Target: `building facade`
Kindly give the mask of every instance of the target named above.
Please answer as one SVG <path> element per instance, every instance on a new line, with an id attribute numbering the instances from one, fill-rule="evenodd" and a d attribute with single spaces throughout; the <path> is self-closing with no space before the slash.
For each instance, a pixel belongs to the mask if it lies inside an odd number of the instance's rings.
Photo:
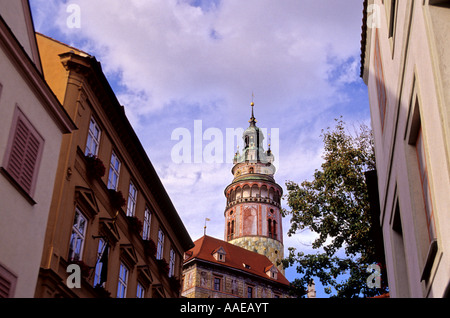
<path id="1" fill-rule="evenodd" d="M 374 136 L 380 211 L 379 218 L 383 235 L 390 297 L 448 297 L 450 285 L 450 208 L 450 108 L 450 1 L 439 0 L 411 1 L 379 0 L 365 0 L 364 5 L 364 15 L 362 32 L 361 75 L 368 88 L 372 125 Z"/>
<path id="2" fill-rule="evenodd" d="M 43 78 L 41 65 L 28 1 L 23 0 L 15 1 L 0 1 L 0 298 L 7 297 L 29 298 L 34 296 L 54 184 L 59 153 L 63 136 L 76 128 Z"/>
<path id="3" fill-rule="evenodd" d="M 96 297 L 139 298 L 180 297 L 180 279 L 184 252 L 194 245 L 139 140 L 127 119 L 124 109 L 118 102 L 102 71 L 100 64 L 93 56 L 38 33 L 37 40 L 46 80 L 78 128 L 74 133 L 64 136 L 57 166 L 56 178 L 41 260 L 38 282 L 35 297 Z"/>
<path id="4" fill-rule="evenodd" d="M 277 266 L 280 271 L 284 273 L 284 269 L 280 262 L 284 256 L 281 208 L 282 189 L 274 180 L 275 167 L 273 163 L 274 157 L 271 151 L 269 142 L 269 148 L 266 152 L 263 147 L 264 136 L 261 130 L 257 127 L 253 109 L 255 103 L 251 102 L 252 112 L 249 122 L 250 126 L 243 132 L 244 148 L 241 154 L 239 151 L 235 154 L 232 171 L 234 177 L 232 183 L 225 188 L 225 194 L 227 201 L 225 212 L 225 240 L 230 243 L 267 256 Z"/>
<path id="5" fill-rule="evenodd" d="M 206 235 L 195 241 L 195 247 L 188 251 L 185 256 L 182 285 L 182 296 L 189 298 L 284 298 L 289 297 L 289 282 L 271 261 L 263 255 L 215 238 Z"/>

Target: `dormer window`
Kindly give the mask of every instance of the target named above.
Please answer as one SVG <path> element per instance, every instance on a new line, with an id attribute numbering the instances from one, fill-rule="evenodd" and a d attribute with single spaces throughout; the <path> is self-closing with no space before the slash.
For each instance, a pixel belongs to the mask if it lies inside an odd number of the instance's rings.
<path id="1" fill-rule="evenodd" d="M 223 247 L 219 247 L 218 249 L 213 252 L 213 256 L 216 260 L 221 262 L 225 262 L 225 258 L 226 254 L 225 249 L 224 251 Z"/>
<path id="2" fill-rule="evenodd" d="M 277 279 L 277 275 L 278 271 L 276 267 L 272 265 L 272 266 L 266 268 L 265 271 L 266 275 L 271 278 L 273 279 Z"/>
<path id="3" fill-rule="evenodd" d="M 193 254 L 193 252 L 191 251 L 186 251 L 184 254 L 184 260 L 186 260 L 190 258 Z"/>

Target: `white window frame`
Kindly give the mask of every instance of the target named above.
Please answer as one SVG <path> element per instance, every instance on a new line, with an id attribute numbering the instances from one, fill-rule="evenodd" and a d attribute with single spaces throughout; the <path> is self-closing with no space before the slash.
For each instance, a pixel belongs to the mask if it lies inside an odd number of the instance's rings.
<path id="1" fill-rule="evenodd" d="M 172 248 L 170 249 L 169 258 L 169 272 L 168 276 L 171 277 L 175 275 L 175 270 L 176 254 L 174 249 Z"/>
<path id="2" fill-rule="evenodd" d="M 82 260 L 82 256 L 84 247 L 86 232 L 88 221 L 81 211 L 77 207 L 75 210 L 74 222 L 73 223 L 69 246 L 69 259 L 78 261 Z M 81 221 L 85 221 L 82 229 L 81 227 Z M 76 240 L 76 242 L 73 241 Z"/>
<path id="3" fill-rule="evenodd" d="M 137 284 L 136 298 L 144 298 L 145 296 L 145 290 L 143 286 L 139 281 Z"/>
<path id="4" fill-rule="evenodd" d="M 110 189 L 117 190 L 121 164 L 120 160 L 114 151 L 112 151 L 110 163 L 110 166 L 108 180 L 108 189 Z"/>
<path id="5" fill-rule="evenodd" d="M 129 270 L 122 262 L 120 263 L 119 274 L 118 284 L 117 293 L 117 298 L 126 298 Z"/>
<path id="6" fill-rule="evenodd" d="M 102 238 L 100 238 L 99 241 L 97 253 L 97 260 L 95 268 L 94 279 L 93 287 L 94 286 L 95 287 L 99 285 L 100 283 L 101 274 L 103 265 L 102 261 L 101 263 L 100 261 L 102 257 L 104 252 L 106 251 L 107 245 L 106 241 Z M 104 285 L 104 281 L 103 284 L 101 285 Z"/>
<path id="7" fill-rule="evenodd" d="M 132 181 L 130 181 L 128 198 L 127 207 L 127 216 L 134 216 L 136 207 L 137 195 L 138 190 L 137 189 L 134 185 Z"/>
<path id="8" fill-rule="evenodd" d="M 150 238 L 151 220 L 152 214 L 147 205 L 144 212 L 144 214 L 143 231 L 142 236 L 143 240 L 149 240 Z"/>
<path id="9" fill-rule="evenodd" d="M 160 228 L 158 232 L 157 253 L 156 258 L 159 260 L 163 258 L 164 246 L 164 240 L 165 236 L 164 233 L 161 228 Z"/>
<path id="10" fill-rule="evenodd" d="M 85 153 L 85 155 L 94 155 L 94 156 L 98 155 L 98 151 L 100 143 L 101 131 L 93 116 L 91 116 L 88 133 L 86 144 Z M 98 132 L 96 136 L 94 129 Z M 94 151 L 91 151 L 94 149 L 91 149 L 95 147 Z"/>

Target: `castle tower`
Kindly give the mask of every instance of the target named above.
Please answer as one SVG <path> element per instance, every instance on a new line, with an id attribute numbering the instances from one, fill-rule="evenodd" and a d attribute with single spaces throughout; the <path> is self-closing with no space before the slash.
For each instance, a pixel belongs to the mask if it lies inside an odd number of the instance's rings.
<path id="1" fill-rule="evenodd" d="M 273 163 L 274 157 L 270 149 L 270 142 L 266 152 L 263 147 L 264 136 L 261 130 L 257 127 L 253 109 L 255 103 L 251 103 L 252 110 L 249 127 L 243 132 L 244 148 L 241 153 L 237 151 L 234 158 L 232 172 L 234 178 L 231 184 L 227 186 L 224 192 L 227 199 L 227 203 L 225 211 L 225 240 L 230 243 L 264 255 L 270 259 L 284 275 L 284 269 L 278 263 L 284 256 L 281 208 L 280 200 L 282 195 L 282 189 L 274 180 L 275 167 Z"/>

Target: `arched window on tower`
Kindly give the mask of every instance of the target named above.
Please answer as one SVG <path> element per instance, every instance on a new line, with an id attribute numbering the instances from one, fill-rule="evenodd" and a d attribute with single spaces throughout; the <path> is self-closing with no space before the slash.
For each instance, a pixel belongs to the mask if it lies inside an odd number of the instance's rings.
<path id="1" fill-rule="evenodd" d="M 261 188 L 261 197 L 263 198 L 267 198 L 268 196 L 268 191 L 266 186 L 264 184 Z"/>
<path id="2" fill-rule="evenodd" d="M 239 200 L 240 199 L 242 195 L 242 191 L 240 187 L 239 186 L 236 190 L 236 200 Z"/>
<path id="3" fill-rule="evenodd" d="M 250 197 L 250 186 L 248 185 L 244 185 L 243 190 L 243 195 L 242 193 L 243 198 L 247 198 Z"/>
<path id="4" fill-rule="evenodd" d="M 259 194 L 259 189 L 258 185 L 254 184 L 251 189 L 251 197 L 257 197 L 261 196 Z"/>
<path id="5" fill-rule="evenodd" d="M 272 219 L 269 218 L 268 221 L 268 234 L 271 239 L 273 235 L 272 228 Z"/>
<path id="6" fill-rule="evenodd" d="M 234 219 L 227 223 L 227 240 L 232 240 L 234 237 L 235 228 L 235 224 Z"/>
<path id="7" fill-rule="evenodd" d="M 273 239 L 277 239 L 277 223 L 274 219 L 272 223 L 273 228 L 272 232 L 273 236 L 272 237 Z"/>

